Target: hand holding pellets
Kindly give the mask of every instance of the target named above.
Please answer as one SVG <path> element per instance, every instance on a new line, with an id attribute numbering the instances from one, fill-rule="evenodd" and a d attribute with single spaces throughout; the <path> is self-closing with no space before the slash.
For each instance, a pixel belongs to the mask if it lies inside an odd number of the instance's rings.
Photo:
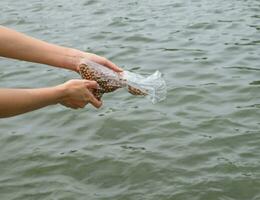
<path id="1" fill-rule="evenodd" d="M 151 99 L 152 102 L 155 103 L 161 100 L 165 99 L 166 93 L 166 85 L 164 81 L 161 77 L 160 71 L 157 71 L 153 74 L 147 77 L 142 76 L 128 71 L 125 71 L 118 73 L 97 63 L 87 60 L 82 60 L 79 66 L 79 72 L 83 79 L 94 80 L 99 84 L 100 88 L 92 91 L 95 97 L 100 100 L 104 93 L 112 92 L 120 88 L 127 87 L 129 93 L 136 95 L 146 96 Z"/>

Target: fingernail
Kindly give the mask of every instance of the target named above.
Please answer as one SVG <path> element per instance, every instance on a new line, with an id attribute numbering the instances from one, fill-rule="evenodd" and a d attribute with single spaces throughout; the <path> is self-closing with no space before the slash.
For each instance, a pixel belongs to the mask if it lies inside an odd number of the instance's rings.
<path id="1" fill-rule="evenodd" d="M 102 101 L 99 101 L 98 109 L 99 108 L 102 106 Z"/>
<path id="2" fill-rule="evenodd" d="M 101 89 L 100 85 L 97 83 L 97 89 Z"/>

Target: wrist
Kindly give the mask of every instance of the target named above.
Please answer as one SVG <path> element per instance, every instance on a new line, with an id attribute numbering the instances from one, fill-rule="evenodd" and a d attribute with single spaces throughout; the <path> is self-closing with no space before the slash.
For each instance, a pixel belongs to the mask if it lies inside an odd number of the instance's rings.
<path id="1" fill-rule="evenodd" d="M 54 90 L 57 95 L 57 97 L 54 103 L 55 104 L 62 102 L 68 95 L 68 90 L 65 84 L 60 84 L 62 85 L 58 85 L 52 88 L 54 89 Z"/>
<path id="2" fill-rule="evenodd" d="M 67 68 L 76 72 L 79 73 L 79 68 L 80 60 L 85 57 L 84 56 L 85 53 L 79 50 L 70 48 L 65 48 L 65 53 L 66 51 L 65 55 L 66 55 L 64 60 L 63 67 L 66 68 Z"/>

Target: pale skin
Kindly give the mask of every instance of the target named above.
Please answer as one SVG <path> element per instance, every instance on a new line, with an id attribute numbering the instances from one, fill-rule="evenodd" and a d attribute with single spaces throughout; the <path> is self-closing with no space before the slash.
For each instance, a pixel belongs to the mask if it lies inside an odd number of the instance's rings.
<path id="1" fill-rule="evenodd" d="M 60 104 L 74 109 L 83 108 L 90 102 L 94 107 L 99 108 L 102 104 L 102 102 L 96 99 L 91 92 L 91 90 L 98 87 L 98 85 L 95 81 L 83 80 L 76 80 L 70 80 L 62 84 L 52 87 L 32 89 L 26 89 L 0 88 L 0 117 L 9 117 L 35 110 L 49 105 Z M 90 53 L 82 52 L 82 51 L 53 44 L 48 43 L 31 37 L 0 25 L 0 56 L 10 58 L 33 62 L 45 64 L 56 67 L 63 68 L 78 72 L 78 66 L 81 59 L 84 58 L 101 64 L 118 72 L 123 70 L 107 59 L 103 57 Z"/>

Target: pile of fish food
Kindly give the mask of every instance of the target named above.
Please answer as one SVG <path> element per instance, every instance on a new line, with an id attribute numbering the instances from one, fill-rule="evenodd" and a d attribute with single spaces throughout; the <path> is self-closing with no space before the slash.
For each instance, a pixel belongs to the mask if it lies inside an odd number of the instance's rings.
<path id="1" fill-rule="evenodd" d="M 79 67 L 79 71 L 83 79 L 92 80 L 96 81 L 99 85 L 100 87 L 97 89 L 93 89 L 92 92 L 95 97 L 99 100 L 100 100 L 104 93 L 109 93 L 114 91 L 120 88 L 127 86 L 128 88 L 129 93 L 133 94 L 134 95 L 143 95 L 141 96 L 148 95 L 139 89 L 132 86 L 128 86 L 126 83 L 126 80 L 122 79 L 118 74 L 118 77 L 116 78 L 110 78 L 105 74 L 101 71 L 98 71 L 91 67 L 86 64 L 80 64 Z"/>

